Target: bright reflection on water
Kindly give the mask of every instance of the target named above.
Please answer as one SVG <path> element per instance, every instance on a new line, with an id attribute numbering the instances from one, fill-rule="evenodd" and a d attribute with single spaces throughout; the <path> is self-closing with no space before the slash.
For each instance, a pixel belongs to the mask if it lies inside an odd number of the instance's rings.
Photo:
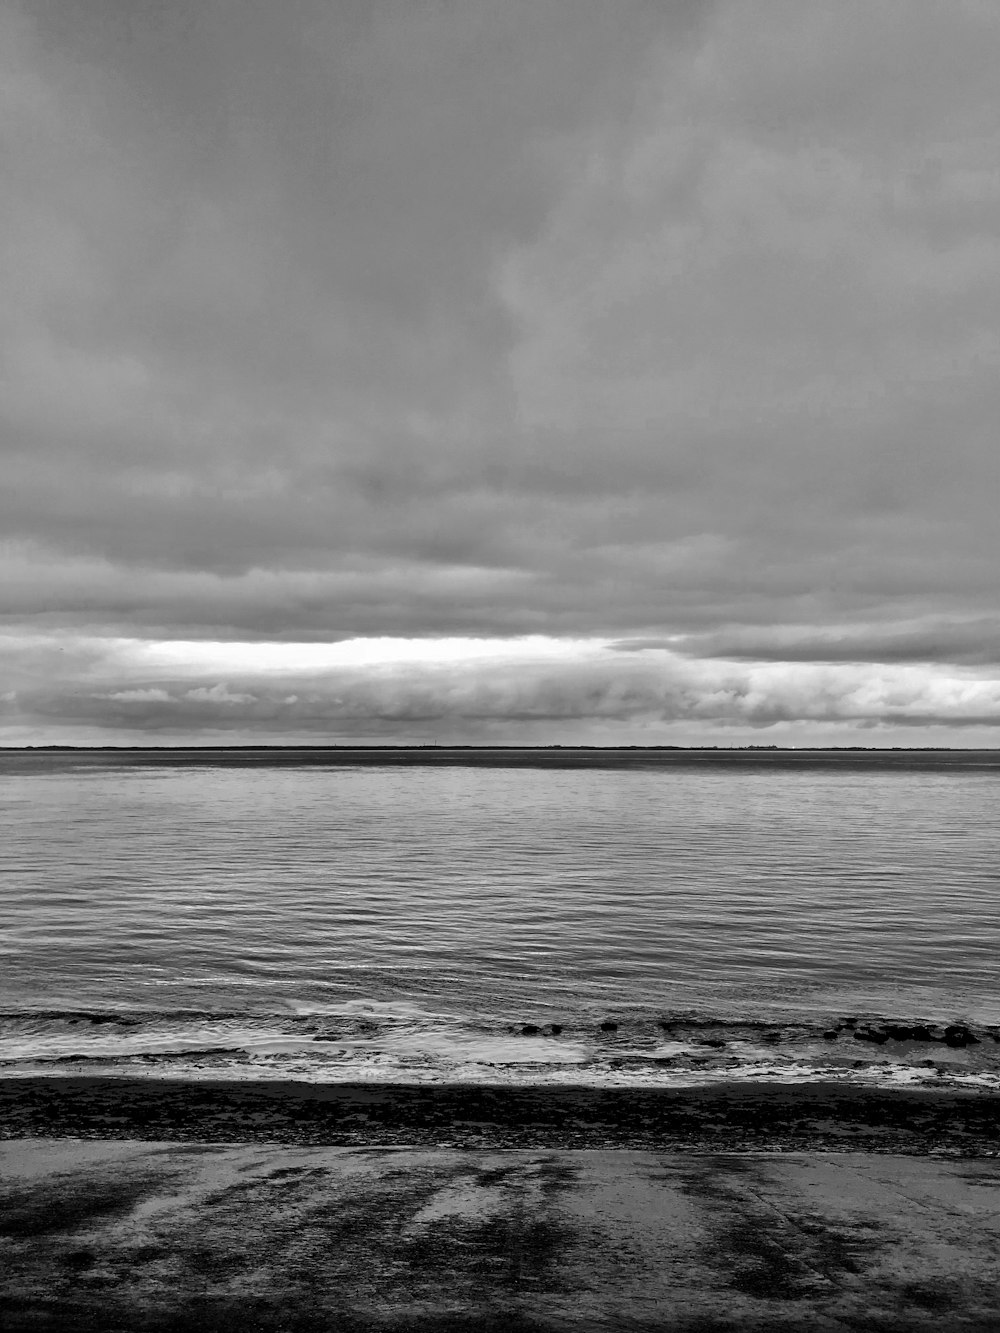
<path id="1" fill-rule="evenodd" d="M 479 768 L 98 768 L 0 775 L 4 836 L 0 850 L 0 1006 L 265 1012 L 356 999 L 407 1001 L 446 1011 L 504 1015 L 632 1005 L 738 1012 L 778 1003 L 807 1009 L 832 1003 L 869 1003 L 900 1012 L 998 1014 L 1000 890 L 996 830 L 1000 773 L 986 772 L 843 771 L 673 768 L 629 771 Z"/>

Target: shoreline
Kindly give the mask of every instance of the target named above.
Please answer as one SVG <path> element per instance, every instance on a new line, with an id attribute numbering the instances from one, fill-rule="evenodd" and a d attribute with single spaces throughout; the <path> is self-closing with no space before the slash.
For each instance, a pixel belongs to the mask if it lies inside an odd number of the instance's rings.
<path id="1" fill-rule="evenodd" d="M 0 1078 L 0 1139 L 69 1138 L 347 1147 L 606 1148 L 733 1152 L 846 1151 L 919 1155 L 1000 1156 L 1000 1093 L 975 1089 L 886 1088 L 821 1081 L 791 1084 L 721 1082 L 683 1087 L 482 1084 L 324 1083 L 281 1081 L 148 1079 L 129 1076 L 65 1075 Z"/>
<path id="2" fill-rule="evenodd" d="M 278 767 L 333 766 L 430 766 L 629 769 L 634 768 L 717 765 L 770 767 L 944 771 L 1000 769 L 1000 748 L 809 747 L 549 746 L 391 746 L 387 745 L 177 746 L 41 747 L 0 747 L 0 761 L 20 773 L 86 766 Z"/>

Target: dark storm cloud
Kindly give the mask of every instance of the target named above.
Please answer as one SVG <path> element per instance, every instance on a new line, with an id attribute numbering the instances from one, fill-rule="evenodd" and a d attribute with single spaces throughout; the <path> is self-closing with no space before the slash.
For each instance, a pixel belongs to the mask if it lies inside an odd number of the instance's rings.
<path id="1" fill-rule="evenodd" d="M 999 11 L 979 0 L 679 1 L 589 0 L 373 0 L 95 0 L 85 5 L 19 0 L 0 16 L 4 188 L 1 194 L 0 615 L 22 633 L 303 641 L 386 635 L 663 639 L 683 657 L 770 663 L 951 663 L 985 672 L 996 665 L 1000 379 Z M 159 726 L 157 706 L 199 728 L 235 709 L 218 698 L 181 702 L 169 681 L 135 725 Z M 617 716 L 574 677 L 565 716 Z M 825 716 L 821 683 L 815 707 L 793 690 L 774 715 Z M 248 683 L 245 725 L 266 726 L 264 697 Z M 53 689 L 52 701 L 90 697 L 84 676 Z M 648 686 L 649 714 L 689 715 Z M 536 708 L 536 681 L 526 703 L 504 692 L 513 718 Z M 112 681 L 98 710 L 118 726 Z M 938 716 L 914 696 L 913 717 Z"/>

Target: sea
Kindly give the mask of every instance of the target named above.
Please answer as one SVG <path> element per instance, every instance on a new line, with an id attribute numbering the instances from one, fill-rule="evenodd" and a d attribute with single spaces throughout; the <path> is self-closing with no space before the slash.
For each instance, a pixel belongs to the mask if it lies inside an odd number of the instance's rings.
<path id="1" fill-rule="evenodd" d="M 749 1079 L 1000 1085 L 1000 752 L 394 748 L 0 750 L 0 1075 L 123 1074 L 153 1078 L 663 1085 Z"/>

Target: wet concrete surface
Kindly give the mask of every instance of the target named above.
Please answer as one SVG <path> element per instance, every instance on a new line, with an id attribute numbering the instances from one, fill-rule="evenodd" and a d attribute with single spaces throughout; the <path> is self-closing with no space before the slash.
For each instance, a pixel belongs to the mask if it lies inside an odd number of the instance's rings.
<path id="1" fill-rule="evenodd" d="M 369 1149 L 83 1140 L 10 1140 L 0 1146 L 0 1326 L 5 1330 L 187 1330 L 286 1333 L 398 1331 L 658 1330 L 707 1333 L 711 1330 L 1000 1330 L 1000 1159 L 819 1152 L 708 1153 L 618 1150 Z"/>

